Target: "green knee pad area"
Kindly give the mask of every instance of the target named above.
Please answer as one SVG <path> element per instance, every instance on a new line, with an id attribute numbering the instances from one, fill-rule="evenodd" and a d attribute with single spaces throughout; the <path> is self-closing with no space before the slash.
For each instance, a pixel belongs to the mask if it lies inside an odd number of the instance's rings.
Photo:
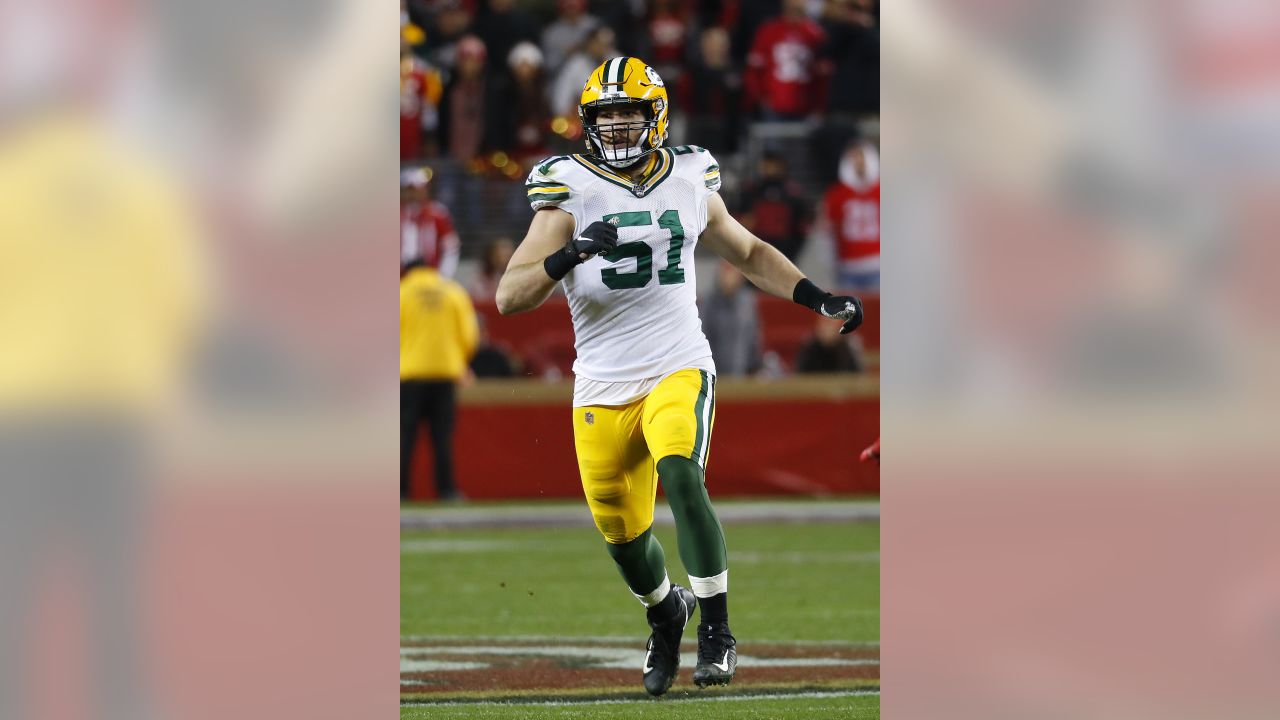
<path id="1" fill-rule="evenodd" d="M 664 551 L 658 540 L 652 536 L 651 527 L 630 542 L 618 544 L 606 543 L 607 548 L 625 582 L 634 594 L 646 595 L 657 589 L 666 575 L 666 564 Z"/>

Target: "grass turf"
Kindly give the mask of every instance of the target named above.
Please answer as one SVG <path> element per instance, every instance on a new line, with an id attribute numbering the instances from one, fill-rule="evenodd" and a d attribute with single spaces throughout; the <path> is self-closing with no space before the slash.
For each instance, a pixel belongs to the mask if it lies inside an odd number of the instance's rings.
<path id="1" fill-rule="evenodd" d="M 730 702 L 711 700 L 673 702 L 649 701 L 610 704 L 565 706 L 533 705 L 468 705 L 401 708 L 401 720 L 427 718 L 434 720 L 471 719 L 501 719 L 537 720 L 558 719 L 593 720 L 641 720 L 649 718 L 664 720 L 773 720 L 780 718 L 826 719 L 831 718 L 869 720 L 879 719 L 879 695 L 815 698 L 759 698 Z"/>
<path id="2" fill-rule="evenodd" d="M 642 607 L 627 590 L 593 528 L 469 529 L 401 532 L 401 635 L 464 638 L 526 636 L 586 637 L 591 636 L 632 637 L 640 648 L 649 632 Z M 730 614 L 734 633 L 744 642 L 834 641 L 871 642 L 879 641 L 879 523 L 868 522 L 725 524 L 731 571 Z M 879 718 L 879 696 L 642 702 L 589 705 L 478 705 L 402 707 L 401 718 L 664 718 Z M 672 527 L 654 530 L 666 550 L 668 570 L 674 582 L 687 583 Z"/>
<path id="3" fill-rule="evenodd" d="M 402 532 L 401 569 L 401 635 L 465 637 L 528 635 L 636 637 L 641 644 L 648 633 L 642 608 L 626 588 L 594 529 L 588 528 L 502 529 Z M 730 557 L 730 617 L 736 635 L 756 641 L 879 641 L 879 523 L 729 524 L 725 528 Z M 656 532 L 663 545 L 672 582 L 687 583 L 672 528 L 659 528 Z"/>

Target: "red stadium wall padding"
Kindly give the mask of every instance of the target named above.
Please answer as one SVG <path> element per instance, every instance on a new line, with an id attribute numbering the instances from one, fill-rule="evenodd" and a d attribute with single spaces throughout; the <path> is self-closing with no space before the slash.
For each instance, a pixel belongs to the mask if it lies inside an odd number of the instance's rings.
<path id="1" fill-rule="evenodd" d="M 879 493 L 879 467 L 858 462 L 859 453 L 877 438 L 879 431 L 879 398 L 733 400 L 722 396 L 718 402 L 706 482 L 713 496 L 808 495 Z M 465 405 L 459 408 L 455 447 L 456 481 L 461 492 L 473 499 L 580 498 L 581 487 L 575 458 L 569 401 L 558 400 L 546 403 Z M 434 498 L 429 442 L 423 441 L 416 452 L 413 482 L 414 499 Z"/>
<path id="2" fill-rule="evenodd" d="M 553 297 L 535 310 L 512 316 L 501 316 L 492 303 L 478 303 L 475 310 L 484 318 L 490 337 L 505 344 L 522 359 L 536 353 L 553 338 L 569 346 L 570 357 L 567 364 L 572 362 L 572 328 L 566 301 L 561 297 Z M 761 293 L 757 298 L 765 348 L 786 351 L 784 359 L 790 364 L 794 353 L 813 331 L 817 316 L 792 302 Z M 877 295 L 864 296 L 865 321 L 857 333 L 867 350 L 878 350 L 880 345 L 880 300 Z"/>

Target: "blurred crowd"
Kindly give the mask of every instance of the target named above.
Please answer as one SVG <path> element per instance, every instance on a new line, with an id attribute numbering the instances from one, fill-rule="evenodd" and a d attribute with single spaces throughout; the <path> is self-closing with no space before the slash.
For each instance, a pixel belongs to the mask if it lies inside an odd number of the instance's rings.
<path id="1" fill-rule="evenodd" d="M 879 113 L 879 0 L 612 0 L 401 0 L 401 159 L 446 157 L 480 171 L 518 179 L 529 163 L 553 153 L 580 148 L 577 100 L 587 74 L 607 58 L 623 54 L 641 57 L 659 72 L 673 97 L 673 125 L 685 128 L 684 143 L 712 146 L 727 154 L 736 151 L 743 120 L 796 120 L 819 116 L 852 118 Z"/>
<path id="2" fill-rule="evenodd" d="M 488 304 L 530 214 L 520 184 L 532 164 L 550 155 L 584 151 L 577 101 L 587 75 L 604 60 L 619 55 L 637 55 L 660 73 L 672 99 L 669 143 L 707 146 L 728 171 L 723 196 L 742 223 L 822 282 L 865 294 L 879 291 L 879 0 L 639 0 L 401 0 L 401 266 L 419 262 L 458 282 L 481 308 Z M 763 348 L 755 290 L 732 267 L 707 264 L 699 300 L 705 328 L 723 375 L 856 371 L 866 367 L 853 340 L 816 329 L 804 345 L 781 358 Z M 481 345 L 489 364 L 476 368 L 478 375 L 540 374 L 540 363 L 517 352 L 491 352 L 503 338 Z"/>

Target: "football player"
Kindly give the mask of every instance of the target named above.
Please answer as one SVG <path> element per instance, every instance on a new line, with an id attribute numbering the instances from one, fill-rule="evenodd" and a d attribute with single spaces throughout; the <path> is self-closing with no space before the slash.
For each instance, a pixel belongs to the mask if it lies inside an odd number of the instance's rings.
<path id="1" fill-rule="evenodd" d="M 669 105 L 664 83 L 652 67 L 635 57 L 615 57 L 596 67 L 585 83 L 578 106 L 587 148 L 581 154 L 550 157 L 533 168 L 527 182 L 527 195 L 535 214 L 526 236 L 513 255 L 497 289 L 496 303 L 504 315 L 540 306 L 559 282 L 567 297 L 575 333 L 573 421 L 577 459 L 587 504 L 625 583 L 646 608 L 651 633 L 643 670 L 645 690 L 656 696 L 668 691 L 678 671 L 680 639 L 696 605 L 700 608 L 697 664 L 692 677 L 698 686 L 729 684 L 736 670 L 736 642 L 728 624 L 728 563 L 723 531 L 704 484 L 716 399 L 716 372 L 695 304 L 694 249 L 701 242 L 735 266 L 757 287 L 843 322 L 842 334 L 857 328 L 864 316 L 859 299 L 828 294 L 809 281 L 783 254 L 751 234 L 729 214 L 720 195 L 720 169 L 711 153 L 697 146 L 666 147 Z M 669 582 L 663 548 L 651 532 L 657 485 L 660 480 L 676 521 L 679 554 L 689 575 L 690 589 Z"/>

